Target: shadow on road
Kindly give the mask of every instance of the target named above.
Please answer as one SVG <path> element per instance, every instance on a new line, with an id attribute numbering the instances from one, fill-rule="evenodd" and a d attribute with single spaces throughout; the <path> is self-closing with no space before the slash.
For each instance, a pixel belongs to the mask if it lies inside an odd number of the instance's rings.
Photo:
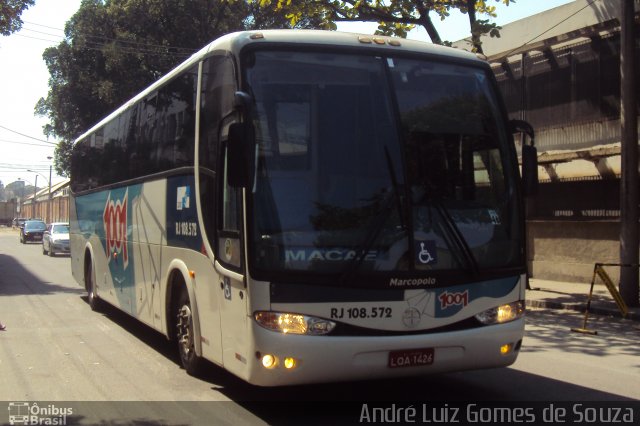
<path id="1" fill-rule="evenodd" d="M 80 294 L 84 292 L 79 286 L 75 287 L 62 286 L 51 282 L 45 281 L 34 275 L 19 262 L 15 257 L 8 255 L 0 254 L 0 296 L 33 295 L 33 294 L 46 295 L 59 293 Z"/>
<path id="2" fill-rule="evenodd" d="M 269 389 L 253 387 L 236 381 L 230 381 L 222 388 L 218 390 L 259 418 L 272 425 L 307 424 L 358 424 L 363 404 L 373 407 L 389 407 L 394 404 L 399 407 L 418 407 L 427 406 L 442 407 L 446 405 L 463 407 L 470 403 L 476 403 L 480 406 L 496 406 L 513 407 L 542 406 L 561 401 L 634 401 L 630 399 L 553 379 L 508 368 L 496 370 L 475 371 L 393 380 L 379 380 L 367 382 L 353 382 Z"/>
<path id="3" fill-rule="evenodd" d="M 180 362 L 176 347 L 163 334 L 141 322 L 124 312 L 102 301 L 99 311 L 93 313 L 97 315 L 102 314 L 114 323 L 120 327 L 123 331 L 132 335 L 145 344 L 153 348 L 166 358 L 179 365 Z M 81 299 L 89 306 L 88 298 L 86 294 L 82 294 Z"/>
<path id="4" fill-rule="evenodd" d="M 527 314 L 527 330 L 523 347 L 524 352 L 538 352 L 543 351 L 550 347 L 560 347 L 564 352 L 582 354 L 602 357 L 615 354 L 640 356 L 640 348 L 637 343 L 640 330 L 637 322 L 633 321 L 596 315 L 590 315 L 587 324 L 587 328 L 599 332 L 595 335 L 572 332 L 570 328 L 582 328 L 584 319 L 584 314 L 569 313 L 558 310 L 530 310 Z M 526 336 L 537 338 L 533 341 L 542 343 L 533 343 L 531 339 L 527 340 Z"/>

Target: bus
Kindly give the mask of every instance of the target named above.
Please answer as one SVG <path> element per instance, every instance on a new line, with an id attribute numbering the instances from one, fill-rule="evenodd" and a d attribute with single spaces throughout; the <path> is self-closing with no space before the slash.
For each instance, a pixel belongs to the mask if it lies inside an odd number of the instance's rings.
<path id="1" fill-rule="evenodd" d="M 71 159 L 70 246 L 73 277 L 87 290 L 89 305 L 98 310 L 104 302 L 125 312 L 175 341 L 182 365 L 188 374 L 198 374 L 208 361 L 255 385 L 271 386 L 418 375 L 511 365 L 516 359 L 523 339 L 526 275 L 524 197 L 537 168 L 531 144 L 522 148 L 522 177 L 513 134 L 533 134 L 526 122 L 509 120 L 488 62 L 476 54 L 411 40 L 315 30 L 266 30 L 232 33 L 215 40 L 81 135 L 74 143 Z"/>

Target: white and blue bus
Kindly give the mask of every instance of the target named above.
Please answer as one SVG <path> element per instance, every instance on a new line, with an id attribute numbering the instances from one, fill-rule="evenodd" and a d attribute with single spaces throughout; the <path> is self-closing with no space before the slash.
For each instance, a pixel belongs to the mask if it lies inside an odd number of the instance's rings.
<path id="1" fill-rule="evenodd" d="M 253 384 L 267 386 L 416 375 L 511 365 L 516 360 L 523 338 L 526 278 L 524 192 L 513 136 L 514 131 L 529 131 L 525 122 L 509 121 L 488 62 L 471 53 L 410 40 L 314 30 L 269 30 L 229 34 L 211 43 L 76 139 L 72 153 L 70 218 L 72 275 L 86 289 L 92 309 L 104 302 L 124 311 L 175 341 L 186 372 L 196 375 L 206 359 Z M 535 156 L 526 155 L 524 169 L 536 171 Z"/>

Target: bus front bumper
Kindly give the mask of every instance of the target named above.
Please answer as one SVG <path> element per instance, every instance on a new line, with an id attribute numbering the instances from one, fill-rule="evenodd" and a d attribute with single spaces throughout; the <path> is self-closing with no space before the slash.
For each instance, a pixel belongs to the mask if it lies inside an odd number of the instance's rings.
<path id="1" fill-rule="evenodd" d="M 464 370 L 503 367 L 514 363 L 518 355 L 524 332 L 524 317 L 508 323 L 452 332 L 415 335 L 389 336 L 310 336 L 283 334 L 267 330 L 253 323 L 255 346 L 242 375 L 250 383 L 261 386 L 273 386 L 369 379 L 416 376 Z"/>

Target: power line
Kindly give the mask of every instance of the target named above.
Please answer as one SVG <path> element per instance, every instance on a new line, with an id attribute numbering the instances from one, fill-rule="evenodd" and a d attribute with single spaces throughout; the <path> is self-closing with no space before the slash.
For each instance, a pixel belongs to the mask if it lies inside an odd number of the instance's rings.
<path id="1" fill-rule="evenodd" d="M 46 32 L 35 30 L 23 27 L 22 30 L 36 33 L 59 38 L 64 38 L 64 36 L 57 34 L 53 34 Z"/>
<path id="2" fill-rule="evenodd" d="M 101 40 L 93 43 L 99 43 L 104 44 L 103 41 L 108 42 L 112 41 L 114 42 L 138 46 L 142 48 L 153 48 L 170 49 L 183 50 L 192 53 L 196 51 L 196 49 L 177 46 L 171 46 L 159 44 L 140 42 L 131 40 L 127 40 L 120 38 L 115 38 L 103 36 L 92 35 L 88 34 L 90 35 L 85 35 L 86 38 Z"/>
<path id="3" fill-rule="evenodd" d="M 64 31 L 63 29 L 58 28 L 45 25 L 37 23 L 27 21 L 23 21 L 23 23 L 37 26 L 51 29 L 55 30 Z"/>
<path id="4" fill-rule="evenodd" d="M 13 141 L 0 139 L 0 143 L 20 144 L 21 145 L 32 146 L 45 147 L 49 148 L 51 147 L 47 144 L 39 143 L 41 144 L 35 143 L 24 142 L 18 141 Z"/>
<path id="5" fill-rule="evenodd" d="M 154 47 L 170 49 L 174 49 L 183 50 L 191 52 L 195 52 L 197 50 L 189 47 L 175 46 L 171 46 L 160 44 L 150 43 L 131 40 L 126 40 L 121 38 L 117 38 L 109 37 L 101 35 L 93 35 L 90 33 L 81 33 L 80 35 L 90 38 L 101 40 L 100 43 L 103 41 L 113 41 L 122 43 L 126 44 L 137 45 L 143 47 Z M 62 31 L 64 30 L 57 28 L 39 24 L 24 21 L 24 23 L 40 26 L 51 29 Z M 56 35 L 42 32 L 35 30 L 28 29 L 23 27 L 23 29 L 27 30 L 57 37 L 65 38 L 64 36 Z"/>
<path id="6" fill-rule="evenodd" d="M 180 58 L 184 58 L 190 56 L 190 53 L 185 53 L 163 52 L 157 50 L 145 49 L 147 50 L 137 49 L 121 46 L 117 47 L 119 52 L 127 53 L 132 54 L 153 55 L 158 56 L 172 56 Z M 98 51 L 103 52 L 105 47 L 107 47 L 107 43 L 88 42 L 91 44 L 81 47 L 84 49 Z"/>
<path id="7" fill-rule="evenodd" d="M 22 170 L 26 170 L 30 169 L 38 171 L 46 171 L 50 170 L 48 166 L 38 165 L 37 166 L 25 164 L 0 164 L 0 169 L 7 171 L 13 171 L 18 170 L 18 171 Z"/>
<path id="8" fill-rule="evenodd" d="M 14 36 L 26 38 L 36 40 L 45 41 L 49 43 L 54 43 L 51 45 L 52 47 L 61 42 L 61 40 L 52 40 L 46 39 L 39 37 L 30 36 L 16 33 Z"/>
<path id="9" fill-rule="evenodd" d="M 48 144 L 53 145 L 57 145 L 57 143 L 56 142 L 52 142 L 27 135 L 24 134 L 8 128 L 4 126 L 0 125 L 0 128 L 27 138 L 31 139 Z"/>
<path id="10" fill-rule="evenodd" d="M 166 45 L 160 44 L 136 41 L 110 37 L 99 35 L 92 35 L 91 33 L 79 34 L 85 37 L 87 42 L 91 45 L 84 47 L 90 50 L 100 50 L 110 42 L 119 43 L 119 49 L 126 53 L 139 54 L 147 54 L 164 55 L 184 57 L 188 56 L 197 51 L 197 49 L 187 47 Z M 53 40 L 20 34 L 15 34 L 23 37 L 28 38 L 51 42 L 61 42 L 67 38 L 61 35 L 57 35 L 27 28 L 23 27 L 23 30 L 25 30 L 53 37 L 59 38 L 59 40 Z M 24 21 L 29 24 L 40 26 L 51 29 L 62 31 L 61 29 Z M 176 50 L 178 52 L 158 52 L 158 49 Z"/>
<path id="11" fill-rule="evenodd" d="M 180 58 L 186 58 L 197 50 L 179 47 L 175 47 L 149 44 L 150 49 L 143 49 L 125 46 L 118 46 L 118 50 L 124 53 L 161 56 L 172 56 Z M 80 47 L 83 49 L 103 52 L 104 48 L 109 45 L 105 42 L 98 42 L 87 40 L 87 45 Z M 53 47 L 57 44 L 62 42 L 65 39 L 55 40 L 21 34 L 15 34 L 16 36 L 35 40 L 45 41 L 49 43 L 54 43 L 50 46 Z M 146 45 L 135 42 L 129 42 L 125 40 L 102 37 L 103 39 L 113 41 L 117 43 L 136 43 L 144 46 Z M 186 52 L 180 52 L 158 51 L 158 49 L 172 49 L 183 50 Z M 91 36 L 88 38 L 97 38 L 97 36 Z"/>

